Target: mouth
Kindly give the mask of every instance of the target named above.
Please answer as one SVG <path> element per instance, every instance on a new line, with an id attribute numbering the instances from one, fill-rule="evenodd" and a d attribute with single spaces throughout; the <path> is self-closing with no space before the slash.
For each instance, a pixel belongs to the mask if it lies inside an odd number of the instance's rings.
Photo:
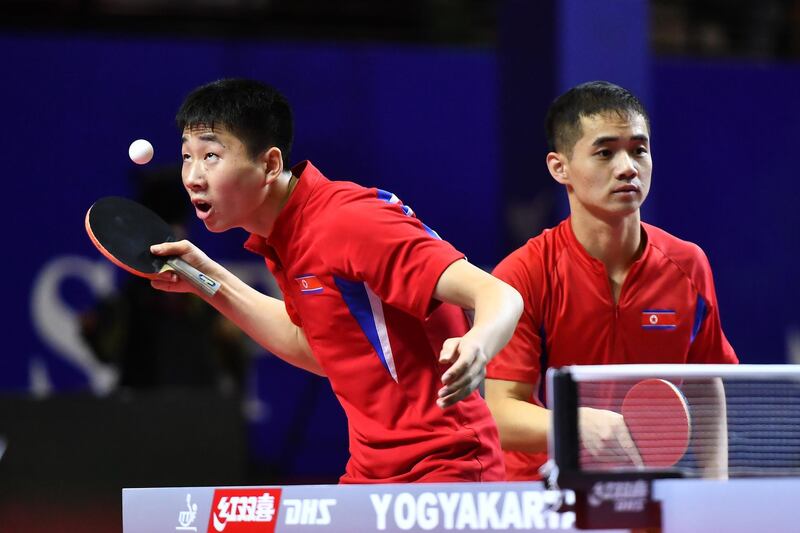
<path id="1" fill-rule="evenodd" d="M 196 215 L 199 219 L 204 220 L 210 216 L 212 208 L 211 204 L 205 201 L 201 200 L 193 200 L 192 203 L 194 206 L 196 211 Z"/>
<path id="2" fill-rule="evenodd" d="M 640 190 L 638 186 L 630 184 L 626 184 L 628 185 L 623 185 L 616 188 L 612 191 L 612 194 L 629 194 L 638 193 Z"/>

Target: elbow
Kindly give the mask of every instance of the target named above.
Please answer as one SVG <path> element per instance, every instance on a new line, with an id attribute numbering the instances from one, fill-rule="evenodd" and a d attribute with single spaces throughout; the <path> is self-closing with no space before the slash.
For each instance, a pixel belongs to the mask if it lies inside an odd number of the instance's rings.
<path id="1" fill-rule="evenodd" d="M 519 292 L 514 288 L 506 283 L 501 281 L 503 285 L 504 290 L 509 312 L 513 319 L 515 324 L 517 323 L 523 312 L 524 308 L 524 302 Z"/>
<path id="2" fill-rule="evenodd" d="M 307 352 L 297 366 L 298 366 L 307 371 L 323 378 L 328 378 L 324 370 L 318 360 L 314 356 L 311 352 Z"/>

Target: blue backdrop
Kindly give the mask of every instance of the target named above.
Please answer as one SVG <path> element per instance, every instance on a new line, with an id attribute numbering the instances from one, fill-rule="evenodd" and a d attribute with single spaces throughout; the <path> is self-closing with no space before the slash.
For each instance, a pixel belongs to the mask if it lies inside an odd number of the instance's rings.
<path id="1" fill-rule="evenodd" d="M 800 210 L 800 186 L 795 148 L 800 121 L 800 100 L 795 96 L 800 76 L 800 65 L 741 63 L 682 62 L 665 60 L 656 62 L 652 74 L 654 175 L 651 197 L 656 203 L 655 221 L 678 236 L 696 242 L 706 251 L 714 271 L 723 324 L 728 337 L 744 363 L 800 363 L 800 313 L 796 300 L 800 297 L 800 282 L 796 273 L 800 252 Z"/>
<path id="2" fill-rule="evenodd" d="M 6 334 L 0 366 L 0 389 L 10 391 L 107 390 L 114 376 L 94 359 L 78 333 L 77 315 L 116 287 L 121 274 L 97 254 L 83 232 L 83 214 L 96 198 L 111 194 L 131 195 L 127 146 L 136 138 L 149 138 L 157 149 L 153 166 L 179 162 L 179 142 L 172 118 L 185 93 L 201 83 L 227 76 L 255 77 L 272 83 L 288 96 L 295 109 L 297 127 L 293 161 L 310 158 L 331 178 L 348 179 L 394 191 L 428 224 L 487 269 L 508 253 L 501 189 L 500 138 L 526 139 L 540 124 L 518 124 L 500 134 L 498 116 L 513 114 L 518 101 L 504 100 L 498 88 L 498 60 L 493 49 L 458 49 L 441 47 L 316 45 L 7 34 L 0 36 L 5 72 L 0 94 L 4 109 L 6 266 Z M 743 363 L 783 362 L 800 356 L 800 313 L 794 301 L 800 291 L 794 271 L 798 256 L 800 181 L 796 179 L 794 142 L 800 121 L 800 103 L 795 94 L 800 75 L 799 65 L 715 64 L 656 60 L 646 74 L 653 125 L 654 182 L 644 218 L 683 238 L 697 242 L 706 250 L 715 271 L 723 324 Z M 287 407 L 311 395 L 308 415 L 322 427 L 298 461 L 297 469 L 319 473 L 319 464 L 331 464 L 337 473 L 346 453 L 345 422 L 326 385 L 267 357 L 257 360 L 253 391 L 259 420 L 270 422 L 270 430 L 255 434 L 257 448 L 277 458 L 285 451 L 274 436 L 292 430 Z M 252 283 L 267 291 L 272 289 L 259 260 L 240 249 L 244 234 L 209 235 L 195 224 L 192 238 L 214 257 L 242 272 Z M 519 190 L 537 180 L 549 181 L 539 142 L 527 146 L 530 174 L 512 176 Z"/>

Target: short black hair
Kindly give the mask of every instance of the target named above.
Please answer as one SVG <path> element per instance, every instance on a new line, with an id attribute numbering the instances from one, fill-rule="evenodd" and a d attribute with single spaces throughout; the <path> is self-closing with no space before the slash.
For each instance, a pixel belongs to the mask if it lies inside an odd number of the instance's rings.
<path id="1" fill-rule="evenodd" d="M 649 117 L 643 105 L 638 98 L 629 91 L 619 86 L 606 81 L 591 81 L 574 87 L 555 99 L 549 108 L 546 116 L 545 127 L 549 151 L 557 151 L 571 155 L 572 149 L 583 134 L 581 126 L 581 117 L 589 117 L 606 113 L 614 113 L 626 118 L 639 114 L 645 119 L 649 131 L 650 127 Z"/>
<path id="2" fill-rule="evenodd" d="M 285 97 L 274 88 L 262 82 L 244 79 L 222 79 L 201 86 L 193 90 L 183 102 L 176 116 L 176 121 L 179 131 L 200 126 L 212 128 L 224 127 L 242 141 L 250 158 L 254 159 L 262 152 L 274 146 L 281 150 L 284 166 L 288 168 L 291 148 L 293 140 L 293 121 L 291 108 Z"/>

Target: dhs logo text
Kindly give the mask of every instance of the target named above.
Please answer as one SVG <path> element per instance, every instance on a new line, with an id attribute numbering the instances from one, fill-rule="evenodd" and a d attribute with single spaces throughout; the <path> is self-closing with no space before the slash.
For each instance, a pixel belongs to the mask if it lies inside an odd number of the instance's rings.
<path id="1" fill-rule="evenodd" d="M 330 508 L 336 505 L 336 500 L 331 498 L 321 499 L 290 499 L 286 498 L 283 502 L 285 513 L 285 519 L 284 523 L 288 525 L 327 525 L 331 524 L 331 515 Z"/>

